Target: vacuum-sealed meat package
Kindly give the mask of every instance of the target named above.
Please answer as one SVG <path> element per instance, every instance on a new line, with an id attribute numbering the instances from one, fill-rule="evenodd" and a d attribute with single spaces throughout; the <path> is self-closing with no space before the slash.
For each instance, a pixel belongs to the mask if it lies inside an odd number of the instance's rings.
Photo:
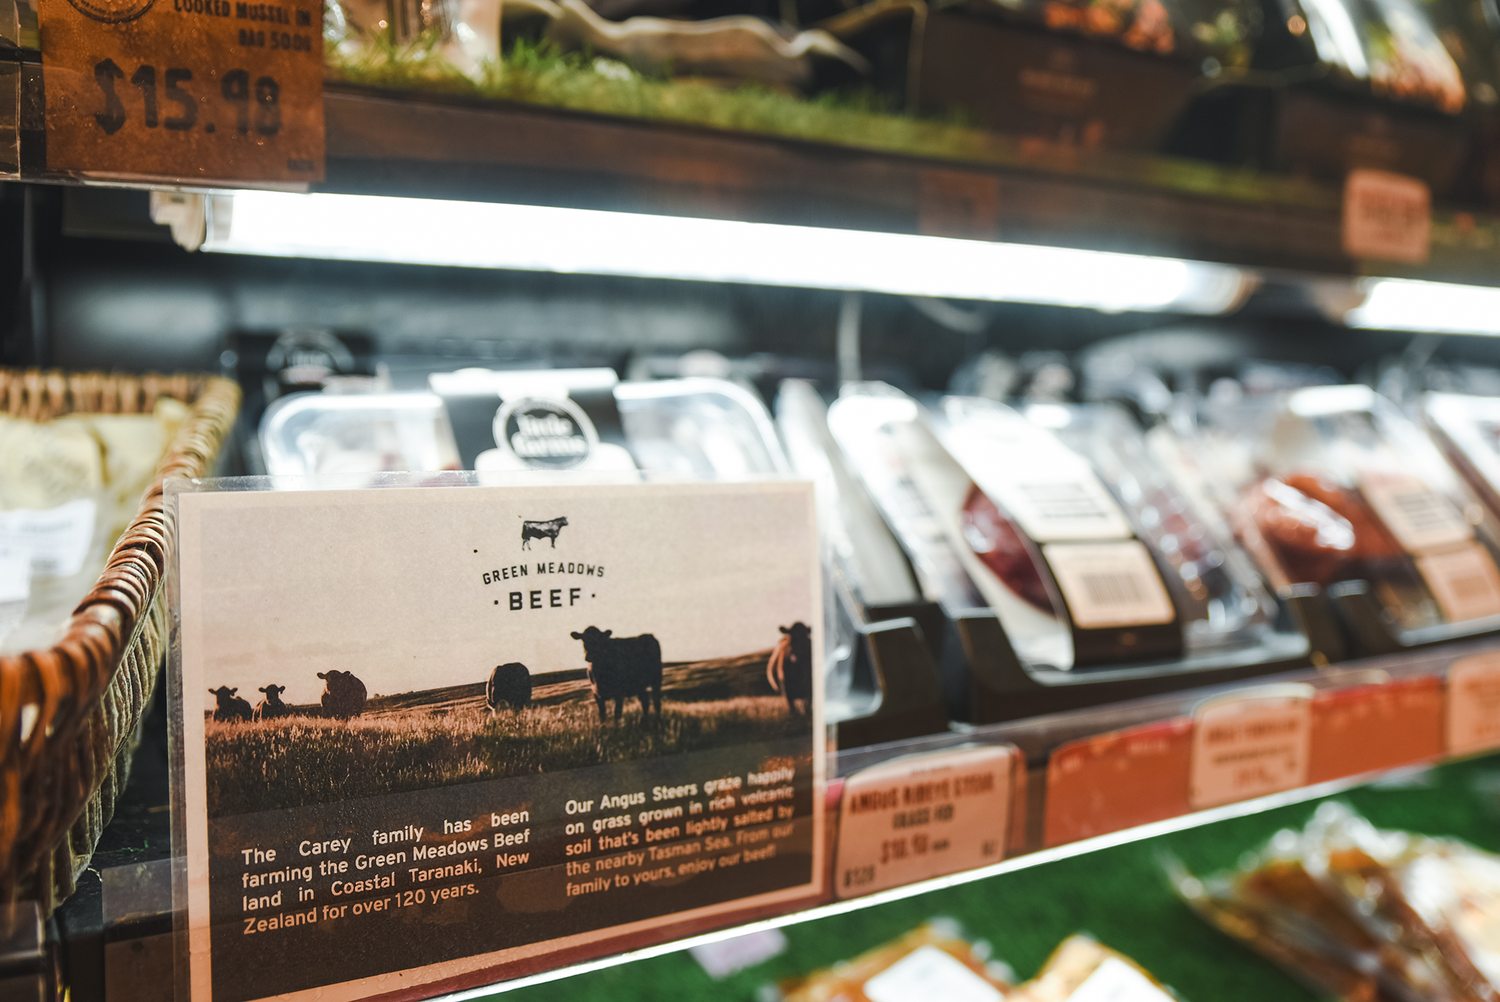
<path id="1" fill-rule="evenodd" d="M 1201 428 L 1188 445 L 1237 533 L 1275 588 L 1307 583 L 1326 587 L 1344 581 L 1365 580 L 1401 643 L 1411 644 L 1477 631 L 1500 617 L 1500 573 L 1496 567 L 1497 541 L 1495 520 L 1422 431 L 1389 402 L 1364 386 L 1313 387 L 1268 399 L 1204 406 Z"/>
<path id="2" fill-rule="evenodd" d="M 1172 661 L 1218 650 L 1255 648 L 1271 637 L 1275 606 L 1222 526 L 1199 514 L 1194 502 L 1151 455 L 1138 429 L 1120 412 L 1106 406 L 1035 406 L 1022 413 L 986 399 L 952 396 L 930 409 L 888 386 L 865 384 L 847 389 L 830 410 L 830 428 L 925 581 L 950 611 L 982 605 L 996 614 L 1023 665 L 1064 670 L 1098 665 Z M 1265 660 L 1297 655 L 1282 643 Z"/>
<path id="3" fill-rule="evenodd" d="M 1302 831 L 1282 830 L 1235 870 L 1199 880 L 1175 865 L 1172 880 L 1184 900 L 1217 928 L 1246 943 L 1320 991 L 1354 1002 L 1491 1002 L 1500 996 L 1500 859 L 1456 840 L 1378 829 L 1340 803 L 1323 803 Z"/>

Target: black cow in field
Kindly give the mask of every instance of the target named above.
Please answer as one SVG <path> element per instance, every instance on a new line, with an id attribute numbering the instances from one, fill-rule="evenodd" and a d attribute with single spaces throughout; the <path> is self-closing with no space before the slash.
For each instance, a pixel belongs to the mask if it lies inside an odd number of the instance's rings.
<path id="1" fill-rule="evenodd" d="M 207 690 L 216 697 L 216 707 L 213 713 L 213 718 L 216 722 L 251 721 L 254 715 L 250 704 L 243 698 L 236 696 L 237 687 L 221 687 Z"/>
<path id="2" fill-rule="evenodd" d="M 521 531 L 522 549 L 530 549 L 529 540 L 534 539 L 548 538 L 551 543 L 551 548 L 555 548 L 555 544 L 561 528 L 568 525 L 568 521 L 564 516 L 546 521 L 532 521 L 524 520 Z"/>
<path id="3" fill-rule="evenodd" d="M 502 704 L 518 710 L 530 704 L 532 693 L 532 678 L 528 669 L 522 664 L 513 662 L 500 665 L 495 668 L 486 686 L 486 703 L 492 712 L 498 710 Z"/>
<path id="4" fill-rule="evenodd" d="M 321 698 L 324 717 L 346 719 L 363 714 L 367 697 L 367 691 L 364 683 L 350 672 L 331 670 L 325 673 L 321 672 L 317 673 L 317 677 L 325 681 L 325 689 Z"/>
<path id="5" fill-rule="evenodd" d="M 790 712 L 794 714 L 798 712 L 795 702 L 800 699 L 803 704 L 802 713 L 810 712 L 813 680 L 813 665 L 809 626 L 799 621 L 789 627 L 779 627 L 782 636 L 767 662 L 767 679 L 774 690 L 784 695 Z"/>
<path id="6" fill-rule="evenodd" d="M 258 688 L 265 698 L 255 707 L 254 716 L 255 721 L 274 719 L 291 715 L 291 711 L 281 699 L 281 693 L 285 692 L 287 687 L 274 684 Z"/>
<path id="7" fill-rule="evenodd" d="M 646 634 L 629 638 L 612 638 L 612 630 L 601 631 L 591 625 L 581 633 L 574 632 L 570 635 L 584 644 L 585 660 L 589 663 L 588 676 L 599 712 L 601 723 L 605 718 L 605 703 L 614 699 L 616 722 L 621 718 L 625 700 L 639 697 L 644 718 L 653 702 L 656 715 L 660 719 L 663 672 L 660 645 L 654 635 Z"/>

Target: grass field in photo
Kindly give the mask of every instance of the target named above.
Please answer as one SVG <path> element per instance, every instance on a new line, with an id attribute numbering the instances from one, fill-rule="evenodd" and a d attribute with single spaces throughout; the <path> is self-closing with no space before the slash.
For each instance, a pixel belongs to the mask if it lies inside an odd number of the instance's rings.
<path id="1" fill-rule="evenodd" d="M 484 704 L 484 682 L 369 699 L 364 715 L 347 721 L 321 718 L 318 706 L 293 707 L 296 716 L 252 723 L 206 721 L 207 782 L 210 816 L 218 817 L 663 756 L 811 734 L 807 717 L 789 715 L 785 700 L 774 694 L 765 678 L 766 650 L 745 656 L 665 666 L 661 719 L 643 719 L 636 699 L 627 702 L 623 719 L 616 723 L 611 702 L 603 724 L 581 672 L 539 677 L 530 707 L 491 713 Z"/>

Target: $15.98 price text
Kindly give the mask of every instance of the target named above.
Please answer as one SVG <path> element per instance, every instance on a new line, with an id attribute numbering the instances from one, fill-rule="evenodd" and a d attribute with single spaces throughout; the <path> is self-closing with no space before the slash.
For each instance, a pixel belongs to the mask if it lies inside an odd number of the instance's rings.
<path id="1" fill-rule="evenodd" d="M 191 88 L 195 78 L 191 69 L 167 67 L 161 74 L 154 65 L 142 64 L 127 78 L 124 69 L 107 57 L 94 65 L 94 78 L 103 98 L 103 110 L 94 114 L 94 120 L 107 135 L 114 135 L 132 118 L 121 92 L 127 88 L 137 89 L 141 120 L 150 130 L 160 126 L 172 131 L 188 131 L 198 127 L 200 105 Z M 234 128 L 242 135 L 252 131 L 266 137 L 275 136 L 281 128 L 280 84 L 268 74 L 254 78 L 244 69 L 231 69 L 221 76 L 218 90 L 223 101 L 234 117 Z M 204 132 L 213 133 L 217 124 L 209 120 L 201 125 Z"/>

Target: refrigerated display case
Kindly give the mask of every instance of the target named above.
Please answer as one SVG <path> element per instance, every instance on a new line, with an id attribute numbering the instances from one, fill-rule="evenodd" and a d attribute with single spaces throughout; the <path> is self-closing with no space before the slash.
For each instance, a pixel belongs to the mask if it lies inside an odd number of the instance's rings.
<path id="1" fill-rule="evenodd" d="M 496 410 L 517 395 L 550 399 L 591 458 L 560 452 L 540 478 L 570 484 L 567 467 L 626 481 L 813 479 L 822 530 L 829 883 L 815 902 L 634 940 L 606 956 L 569 955 L 442 987 L 464 997 L 797 997 L 799 980 L 947 916 L 923 941 L 1001 994 L 1037 975 L 1054 947 L 1083 931 L 1186 999 L 1303 997 L 1280 973 L 1223 939 L 1171 893 L 1163 851 L 1205 875 L 1309 816 L 1308 800 L 1343 796 L 1380 827 L 1462 837 L 1492 851 L 1493 759 L 1468 757 L 1500 745 L 1489 658 L 1497 641 L 1491 401 L 1384 399 L 1440 363 L 1477 374 L 1500 367 L 1500 219 L 1497 207 L 1493 4 L 1154 4 L 588 5 L 409 4 L 327 6 L 326 175 L 311 184 L 224 183 L 188 161 L 170 178 L 48 162 L 47 134 L 64 112 L 42 86 L 48 9 L 16 2 L 0 11 L 1 160 L 0 265 L 8 289 L 0 362 L 17 367 L 218 372 L 246 401 L 223 451 L 224 472 L 289 477 L 323 472 L 381 485 L 401 470 L 504 484 L 527 463 Z M 98 773 L 121 805 L 76 893 L 0 962 L 0 977 L 53 997 L 161 1000 L 172 994 L 166 725 L 148 715 L 131 787 Z M 840 861 L 845 785 L 976 753 L 1008 784 L 984 862 L 866 893 Z M 1232 714 L 1276 711 L 1306 742 L 1297 769 L 1208 794 L 1200 747 Z M 1428 201 L 1351 204 L 1348 171 L 1400 171 Z M 1350 229 L 1371 216 L 1402 221 L 1393 253 Z M 1133 620 L 1090 615 L 1088 595 L 1138 600 Z M 8 490 L 19 475 L 4 467 L 0 514 L 47 504 Z M 19 712 L 0 705 L 12 757 L 31 735 Z M 144 101 L 145 75 L 117 92 Z"/>

